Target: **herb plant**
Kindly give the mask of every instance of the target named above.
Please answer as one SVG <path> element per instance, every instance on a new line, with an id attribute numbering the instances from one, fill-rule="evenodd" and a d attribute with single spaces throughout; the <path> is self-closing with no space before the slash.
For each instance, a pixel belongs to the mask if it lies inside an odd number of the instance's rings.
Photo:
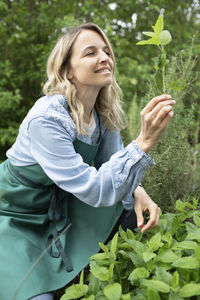
<path id="1" fill-rule="evenodd" d="M 155 65 L 156 70 L 158 71 L 158 75 L 159 75 L 159 71 L 161 68 L 162 76 L 162 86 L 164 95 L 166 93 L 165 76 L 165 72 L 167 61 L 167 55 L 166 51 L 165 46 L 171 42 L 172 38 L 170 32 L 166 30 L 164 30 L 164 22 L 163 17 L 164 16 L 160 15 L 157 20 L 155 25 L 151 27 L 155 30 L 152 32 L 143 32 L 144 35 L 151 37 L 151 38 L 147 40 L 143 40 L 137 43 L 137 45 L 157 45 L 160 51 L 160 54 Z"/>
<path id="2" fill-rule="evenodd" d="M 85 284 L 83 282 L 83 270 L 81 276 L 80 283 L 71 286 L 65 290 L 65 294 L 61 298 L 61 300 L 79 299 L 86 300 L 130 300 L 134 299 L 141 300 L 152 300 L 167 299 L 171 300 L 192 299 L 200 299 L 200 212 L 198 209 L 198 199 L 194 198 L 193 203 L 178 201 L 176 203 L 177 212 L 163 214 L 160 219 L 159 226 L 142 235 L 138 228 L 134 233 L 130 230 L 125 231 L 121 228 L 108 245 L 100 244 L 102 252 L 92 256 L 90 264 L 90 272 Z"/>

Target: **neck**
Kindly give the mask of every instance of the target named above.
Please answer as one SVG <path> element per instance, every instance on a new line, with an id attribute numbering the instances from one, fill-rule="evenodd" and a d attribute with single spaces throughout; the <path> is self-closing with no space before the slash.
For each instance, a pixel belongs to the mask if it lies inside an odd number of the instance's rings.
<path id="1" fill-rule="evenodd" d="M 78 91 L 78 97 L 83 105 L 84 107 L 84 121 L 85 123 L 89 123 L 92 111 L 96 102 L 97 97 L 99 93 L 99 89 L 93 90 L 92 90 L 89 88 L 85 90 Z"/>

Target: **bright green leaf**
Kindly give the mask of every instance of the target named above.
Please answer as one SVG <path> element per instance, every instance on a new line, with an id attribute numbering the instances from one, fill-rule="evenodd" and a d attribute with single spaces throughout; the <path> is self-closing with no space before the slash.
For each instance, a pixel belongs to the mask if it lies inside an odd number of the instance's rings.
<path id="1" fill-rule="evenodd" d="M 160 35 L 161 45 L 165 46 L 166 45 L 170 43 L 172 39 L 170 32 L 166 30 L 162 31 Z"/>
<path id="2" fill-rule="evenodd" d="M 200 217 L 196 215 L 194 217 L 193 215 L 193 220 L 196 226 L 200 227 Z"/>
<path id="3" fill-rule="evenodd" d="M 172 247 L 172 250 L 180 250 L 184 249 L 189 250 L 195 250 L 197 245 L 197 243 L 192 241 L 185 241 L 187 240 L 180 242 L 175 242 Z"/>
<path id="4" fill-rule="evenodd" d="M 156 234 L 148 241 L 147 242 L 148 245 L 150 250 L 153 252 L 158 250 L 160 246 L 164 245 L 162 244 L 161 243 L 161 233 L 159 232 Z"/>
<path id="5" fill-rule="evenodd" d="M 131 300 L 131 298 L 130 293 L 126 294 L 125 294 L 121 296 L 120 300 Z"/>
<path id="6" fill-rule="evenodd" d="M 91 295 L 88 297 L 81 298 L 81 300 L 95 300 L 95 296 L 93 295 Z"/>
<path id="7" fill-rule="evenodd" d="M 129 280 L 133 283 L 135 280 L 144 278 L 148 278 L 150 274 L 149 273 L 145 268 L 137 268 L 133 270 L 129 276 L 128 279 Z"/>
<path id="8" fill-rule="evenodd" d="M 161 43 L 160 38 L 159 36 L 155 36 L 147 40 L 143 40 L 135 44 L 138 45 L 158 45 L 156 46 L 160 45 L 160 41 Z"/>
<path id="9" fill-rule="evenodd" d="M 154 37 L 156 35 L 155 32 L 142 32 L 143 34 L 150 37 Z"/>
<path id="10" fill-rule="evenodd" d="M 156 260 L 166 263 L 172 263 L 176 261 L 177 261 L 178 257 L 179 258 L 172 250 L 168 249 L 161 249 L 161 251 L 159 251 L 158 256 L 157 254 Z"/>
<path id="11" fill-rule="evenodd" d="M 109 252 L 109 250 L 107 246 L 100 242 L 99 245 L 104 252 L 107 253 Z"/>
<path id="12" fill-rule="evenodd" d="M 145 262 L 149 262 L 152 258 L 156 257 L 156 254 L 152 252 L 148 251 L 145 251 L 143 254 L 143 258 Z"/>
<path id="13" fill-rule="evenodd" d="M 141 282 L 143 286 L 150 287 L 152 289 L 154 289 L 163 293 L 169 293 L 170 289 L 169 285 L 161 281 L 155 280 L 149 280 L 143 279 Z"/>
<path id="14" fill-rule="evenodd" d="M 172 265 L 172 266 L 185 269 L 195 269 L 199 268 L 199 262 L 192 256 L 188 256 L 190 257 L 183 257 L 176 260 Z"/>
<path id="15" fill-rule="evenodd" d="M 118 236 L 118 231 L 114 236 L 111 243 L 111 250 L 110 248 L 111 253 L 115 254 L 117 248 Z"/>
<path id="16" fill-rule="evenodd" d="M 178 287 L 179 285 L 179 274 L 176 270 L 173 274 L 173 280 L 172 278 L 173 286 L 174 289 Z"/>
<path id="17" fill-rule="evenodd" d="M 164 20 L 162 15 L 160 15 L 157 20 L 155 26 L 152 26 L 154 30 L 154 32 L 158 35 L 160 35 L 164 28 Z"/>
<path id="18" fill-rule="evenodd" d="M 150 300 L 160 300 L 160 296 L 158 291 L 154 289 L 151 289 L 149 286 L 147 289 L 147 299 Z"/>
<path id="19" fill-rule="evenodd" d="M 170 286 L 172 285 L 173 279 L 172 275 L 169 272 L 162 268 L 157 267 L 156 269 L 155 276 L 156 274 L 156 279 L 160 281 L 162 281 L 166 283 Z"/>
<path id="20" fill-rule="evenodd" d="M 109 269 L 105 267 L 101 266 L 100 266 L 94 261 L 93 260 L 90 264 L 90 270 L 93 275 L 100 280 L 104 281 L 108 281 L 110 280 L 110 276 Z"/>
<path id="21" fill-rule="evenodd" d="M 179 294 L 180 296 L 185 298 L 190 297 L 197 295 L 200 295 L 200 284 L 192 283 L 188 283 L 190 284 L 187 284 L 183 287 L 180 289 Z"/>
<path id="22" fill-rule="evenodd" d="M 87 285 L 83 285 L 83 286 L 79 284 L 74 284 L 65 290 L 65 294 L 62 296 L 60 300 L 64 300 L 77 299 L 85 295 L 88 291 L 88 287 Z"/>
<path id="23" fill-rule="evenodd" d="M 105 253 L 98 253 L 90 257 L 91 260 L 95 260 L 98 264 L 99 265 L 109 265 L 115 261 L 116 259 L 116 258 L 115 254 L 111 253 L 112 252 L 107 253 L 103 252 Z"/>
<path id="24" fill-rule="evenodd" d="M 121 285 L 119 283 L 116 283 L 108 285 L 104 288 L 103 292 L 104 290 L 104 294 L 106 297 L 106 299 L 111 300 L 120 300 L 121 295 L 122 291 Z"/>

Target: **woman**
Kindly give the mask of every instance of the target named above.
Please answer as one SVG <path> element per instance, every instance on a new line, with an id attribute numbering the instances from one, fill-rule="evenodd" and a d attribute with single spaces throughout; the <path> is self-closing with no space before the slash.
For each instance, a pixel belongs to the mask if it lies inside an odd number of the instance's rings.
<path id="1" fill-rule="evenodd" d="M 161 95 L 151 100 L 141 113 L 141 131 L 137 139 L 124 148 L 118 131 L 124 127 L 123 114 L 119 100 L 120 90 L 115 79 L 115 61 L 112 49 L 103 31 L 96 24 L 84 24 L 66 34 L 58 41 L 49 58 L 47 68 L 48 79 L 44 87 L 45 96 L 39 99 L 31 109 L 22 123 L 15 143 L 7 152 L 8 159 L 0 165 L 0 190 L 1 208 L 0 229 L 1 281 L 0 298 L 5 300 L 13 298 L 18 300 L 29 299 L 53 299 L 53 292 L 71 281 L 88 263 L 89 257 L 99 250 L 98 242 L 106 240 L 120 217 L 133 210 L 133 205 L 137 216 L 137 226 L 144 232 L 151 227 L 158 225 L 160 209 L 139 185 L 146 170 L 154 164 L 147 153 L 159 139 L 173 115 L 172 106 L 175 102 L 169 95 Z M 148 222 L 144 224 L 143 213 L 146 209 L 151 216 Z M 48 251 L 36 264 L 37 259 L 47 247 Z M 132 224 L 135 221 L 132 213 Z M 127 222 L 126 217 L 122 222 Z M 34 267 L 30 270 L 34 262 Z"/>

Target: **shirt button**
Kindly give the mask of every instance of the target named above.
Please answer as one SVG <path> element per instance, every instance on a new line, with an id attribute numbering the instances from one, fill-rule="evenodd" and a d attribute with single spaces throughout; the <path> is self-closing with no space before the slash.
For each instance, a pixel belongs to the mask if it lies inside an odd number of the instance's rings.
<path id="1" fill-rule="evenodd" d="M 118 183 L 116 183 L 115 186 L 118 190 L 120 186 L 120 184 Z"/>

